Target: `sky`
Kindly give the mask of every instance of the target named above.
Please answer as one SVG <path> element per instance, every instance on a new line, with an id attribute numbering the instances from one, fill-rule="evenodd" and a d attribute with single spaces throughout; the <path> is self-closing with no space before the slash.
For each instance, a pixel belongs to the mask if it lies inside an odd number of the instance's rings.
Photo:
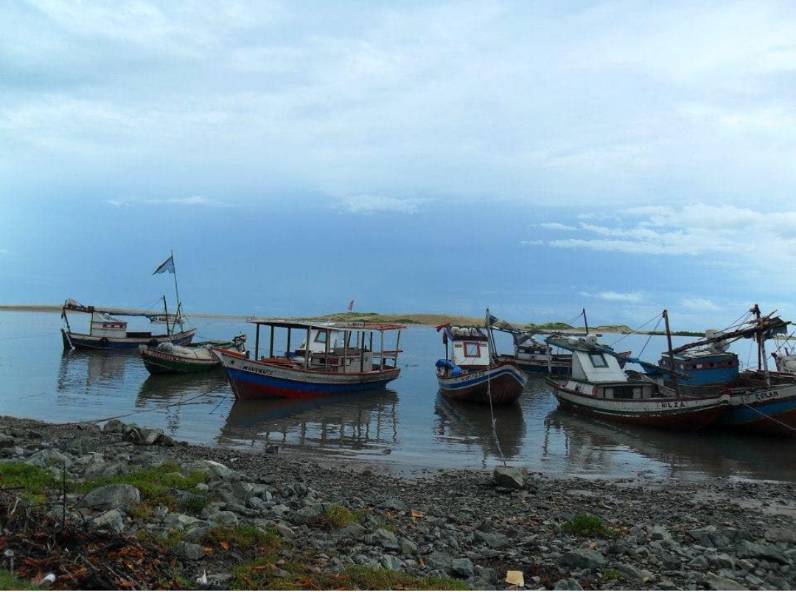
<path id="1" fill-rule="evenodd" d="M 796 3 L 759 0 L 751 2 L 366 2 L 13 0 L 0 3 L 0 303 L 59 303 L 69 296 L 90 304 L 149 306 L 171 288 L 170 277 L 150 275 L 172 248 L 186 310 L 268 315 L 301 315 L 343 310 L 352 298 L 358 311 L 481 313 L 488 305 L 497 316 L 519 321 L 571 320 L 585 306 L 593 323 L 616 322 L 637 326 L 668 307 L 674 328 L 725 327 L 755 302 L 796 319 Z"/>

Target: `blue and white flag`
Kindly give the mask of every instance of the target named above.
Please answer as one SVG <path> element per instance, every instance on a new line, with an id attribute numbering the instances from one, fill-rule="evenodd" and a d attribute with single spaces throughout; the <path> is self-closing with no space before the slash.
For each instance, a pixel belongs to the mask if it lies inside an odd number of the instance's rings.
<path id="1" fill-rule="evenodd" d="M 162 273 L 167 272 L 171 273 L 175 273 L 174 261 L 173 260 L 173 255 L 172 255 L 156 268 L 156 269 L 153 273 L 153 275 Z"/>

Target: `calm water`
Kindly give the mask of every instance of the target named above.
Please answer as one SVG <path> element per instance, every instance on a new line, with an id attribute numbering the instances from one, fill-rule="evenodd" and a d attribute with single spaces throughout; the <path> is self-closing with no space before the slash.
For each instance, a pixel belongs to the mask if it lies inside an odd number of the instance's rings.
<path id="1" fill-rule="evenodd" d="M 137 354 L 62 353 L 59 315 L 43 313 L 0 313 L 0 414 L 54 421 L 94 420 L 115 416 L 151 427 L 160 427 L 176 438 L 197 443 L 261 449 L 268 443 L 387 462 L 403 467 L 490 467 L 499 462 L 499 448 L 508 459 L 533 471 L 572 475 L 631 477 L 641 474 L 689 479 L 731 477 L 796 481 L 796 440 L 776 440 L 719 433 L 677 434 L 605 424 L 558 411 L 552 394 L 541 379 L 531 379 L 518 408 L 497 409 L 497 443 L 492 434 L 488 408 L 451 403 L 438 396 L 433 364 L 443 351 L 438 336 L 432 328 L 410 328 L 402 336 L 401 376 L 388 390 L 346 399 L 311 401 L 235 402 L 223 373 L 178 377 L 150 377 Z M 227 338 L 241 331 L 249 332 L 249 343 L 253 346 L 253 334 L 245 323 L 197 318 L 198 339 Z M 639 353 L 647 338 L 628 335 L 615 347 Z M 657 336 L 648 342 L 644 357 L 655 360 L 666 342 Z M 737 351 L 743 364 L 753 357 L 750 342 L 739 342 Z M 77 331 L 87 327 L 87 319 L 76 315 L 72 325 Z M 510 339 L 498 339 L 505 352 L 510 350 Z M 606 335 L 605 341 L 612 344 L 621 336 Z"/>

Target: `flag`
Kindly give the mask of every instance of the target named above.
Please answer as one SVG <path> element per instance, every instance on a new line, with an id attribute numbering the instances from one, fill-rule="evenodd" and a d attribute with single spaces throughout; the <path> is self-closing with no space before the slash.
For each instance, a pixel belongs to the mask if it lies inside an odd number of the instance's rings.
<path id="1" fill-rule="evenodd" d="M 153 274 L 153 275 L 162 273 L 167 272 L 171 273 L 175 273 L 174 261 L 173 260 L 173 255 L 172 255 L 157 267 Z"/>
<path id="2" fill-rule="evenodd" d="M 354 299 L 351 299 L 349 303 L 347 308 L 348 312 L 352 312 L 353 311 L 354 303 Z"/>

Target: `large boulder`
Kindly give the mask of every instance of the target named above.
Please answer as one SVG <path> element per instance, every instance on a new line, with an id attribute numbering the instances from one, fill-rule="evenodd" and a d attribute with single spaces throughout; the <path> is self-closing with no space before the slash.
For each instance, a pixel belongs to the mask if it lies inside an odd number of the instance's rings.
<path id="1" fill-rule="evenodd" d="M 521 469 L 513 467 L 495 467 L 493 475 L 495 484 L 501 487 L 504 487 L 512 489 L 522 489 L 525 483 L 525 476 Z"/>
<path id="2" fill-rule="evenodd" d="M 471 560 L 467 558 L 459 558 L 453 560 L 451 563 L 451 573 L 458 578 L 468 579 L 474 576 L 474 566 Z"/>
<path id="3" fill-rule="evenodd" d="M 588 549 L 577 549 L 564 553 L 561 559 L 561 564 L 580 569 L 598 569 L 605 566 L 607 562 L 605 558 L 600 552 Z"/>
<path id="4" fill-rule="evenodd" d="M 81 501 L 81 505 L 88 508 L 109 510 L 110 509 L 125 509 L 132 505 L 140 502 L 140 491 L 132 485 L 126 484 L 111 484 L 94 489 L 86 494 Z"/>
<path id="5" fill-rule="evenodd" d="M 189 471 L 202 471 L 206 473 L 211 480 L 236 481 L 242 478 L 241 474 L 223 464 L 210 460 L 197 460 L 183 465 L 182 468 Z"/>
<path id="6" fill-rule="evenodd" d="M 124 529 L 124 516 L 118 509 L 113 509 L 107 511 L 92 519 L 92 524 L 97 528 L 101 530 L 108 530 L 116 534 L 121 533 Z"/>
<path id="7" fill-rule="evenodd" d="M 72 465 L 72 459 L 60 452 L 52 449 L 44 449 L 36 452 L 27 458 L 24 462 L 27 464 L 45 468 L 50 467 L 60 467 L 64 466 L 68 468 Z"/>

